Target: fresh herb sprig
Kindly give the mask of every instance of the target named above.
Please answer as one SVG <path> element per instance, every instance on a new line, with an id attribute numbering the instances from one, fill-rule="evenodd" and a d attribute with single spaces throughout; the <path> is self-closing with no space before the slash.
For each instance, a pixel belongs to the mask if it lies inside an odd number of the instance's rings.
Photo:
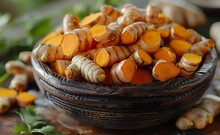
<path id="1" fill-rule="evenodd" d="M 21 111 L 16 113 L 19 114 L 20 117 L 23 122 L 23 123 L 15 125 L 13 128 L 13 130 L 14 134 L 21 135 L 31 135 L 35 134 L 50 135 L 64 135 L 59 133 L 54 133 L 54 126 L 48 125 L 47 124 L 43 119 L 41 116 L 37 115 L 33 106 L 28 106 L 28 107 L 20 109 L 20 110 Z"/>

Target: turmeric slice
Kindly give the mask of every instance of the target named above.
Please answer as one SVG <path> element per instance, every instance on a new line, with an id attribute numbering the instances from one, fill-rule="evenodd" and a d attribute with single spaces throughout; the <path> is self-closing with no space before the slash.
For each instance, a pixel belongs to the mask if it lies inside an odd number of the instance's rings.
<path id="1" fill-rule="evenodd" d="M 55 45 L 60 46 L 64 36 L 62 35 L 64 34 L 57 34 L 57 35 L 47 40 L 44 44 L 53 45 Z"/>
<path id="2" fill-rule="evenodd" d="M 80 28 L 79 22 L 81 21 L 75 16 L 69 13 L 70 14 L 66 14 L 63 19 L 63 30 L 65 34 L 68 32 L 69 32 L 77 28 Z"/>
<path id="3" fill-rule="evenodd" d="M 101 24 L 100 25 L 104 24 L 105 20 L 106 16 L 105 18 L 106 15 L 104 13 L 100 12 L 91 14 L 90 15 L 85 17 L 81 20 L 80 25 L 82 27 L 88 27 L 88 28 L 92 27 L 97 24 Z"/>
<path id="4" fill-rule="evenodd" d="M 189 34 L 189 36 L 187 40 L 185 40 L 192 44 L 196 43 L 202 40 L 202 37 L 199 33 L 192 29 L 187 29 L 187 30 Z"/>
<path id="5" fill-rule="evenodd" d="M 20 92 L 16 98 L 17 100 L 18 105 L 21 107 L 26 107 L 31 104 L 33 103 L 36 98 L 36 96 L 30 93 L 26 92 Z"/>
<path id="6" fill-rule="evenodd" d="M 209 52 L 215 45 L 213 41 L 209 39 L 203 39 L 203 40 L 192 45 L 191 50 L 190 51 L 197 54 L 201 56 L 203 56 Z"/>
<path id="7" fill-rule="evenodd" d="M 50 64 L 50 67 L 58 73 L 59 75 L 64 76 L 65 76 L 65 71 L 66 67 L 72 62 L 69 60 L 56 60 L 55 62 Z"/>
<path id="8" fill-rule="evenodd" d="M 155 79 L 160 81 L 163 82 L 167 81 L 178 76 L 180 72 L 180 69 L 173 64 L 173 63 L 165 61 L 166 60 L 158 60 L 154 66 L 152 70 L 152 74 Z"/>
<path id="9" fill-rule="evenodd" d="M 109 26 L 101 25 L 97 25 L 93 26 L 91 29 L 90 27 L 90 32 L 93 39 L 98 42 L 106 42 L 114 40 L 116 38 L 116 34 L 112 30 L 107 27 Z"/>
<path id="10" fill-rule="evenodd" d="M 99 83 L 103 81 L 104 81 L 106 76 L 104 71 L 103 70 L 103 69 L 98 66 L 92 61 L 89 59 L 85 57 L 80 55 L 77 55 L 73 57 L 72 62 L 73 63 L 74 63 L 84 79 L 86 79 L 88 82 Z M 76 73 L 71 73 L 74 74 L 78 74 Z"/>
<path id="11" fill-rule="evenodd" d="M 40 44 L 45 44 L 45 42 L 54 37 L 58 35 L 56 34 L 58 33 L 52 32 L 48 34 L 40 41 Z"/>
<path id="12" fill-rule="evenodd" d="M 3 97 L 9 98 L 11 103 L 14 103 L 15 100 L 17 95 L 17 92 L 13 89 L 6 88 L 0 87 L 0 95 L 1 99 Z"/>
<path id="13" fill-rule="evenodd" d="M 138 65 L 148 65 L 152 63 L 152 59 L 150 55 L 143 50 L 141 49 L 139 49 L 135 51 L 136 52 L 129 57 L 134 60 L 137 64 Z"/>
<path id="14" fill-rule="evenodd" d="M 171 28 L 171 39 L 176 39 L 187 40 L 190 35 L 189 34 L 189 33 L 186 28 L 178 24 L 173 24 Z"/>
<path id="15" fill-rule="evenodd" d="M 156 6 L 150 5 L 148 5 L 146 9 L 146 21 L 147 23 L 157 25 L 159 20 L 158 21 L 159 10 Z"/>
<path id="16" fill-rule="evenodd" d="M 110 69 L 115 71 L 111 71 L 111 74 L 113 83 L 118 84 L 120 84 L 120 82 L 125 83 L 130 83 L 132 80 L 134 76 L 137 69 L 137 65 L 135 64 L 134 60 L 130 59 L 126 59 L 122 61 L 115 66 L 112 67 L 114 68 Z"/>
<path id="17" fill-rule="evenodd" d="M 63 52 L 60 46 L 52 45 L 39 45 L 38 47 L 33 50 L 33 53 L 34 57 L 40 61 L 47 63 L 52 62 L 54 62 L 56 60 L 63 59 L 64 55 L 63 57 Z"/>
<path id="18" fill-rule="evenodd" d="M 116 21 L 118 17 L 122 15 L 122 13 L 116 8 L 110 5 L 104 5 L 100 7 L 100 11 L 109 16 L 114 20 L 112 21 Z"/>
<path id="19" fill-rule="evenodd" d="M 170 34 L 170 27 L 172 26 L 168 25 L 163 25 L 159 27 L 158 30 L 160 34 L 161 38 L 168 38 Z"/>
<path id="20" fill-rule="evenodd" d="M 134 76 L 131 82 L 131 84 L 148 84 L 153 82 L 153 78 L 149 71 L 141 69 L 137 69 L 137 71 L 136 71 Z"/>
<path id="21" fill-rule="evenodd" d="M 181 56 L 185 53 L 186 53 L 190 51 L 191 45 L 189 42 L 183 40 L 179 40 L 175 39 L 176 40 L 172 40 L 170 43 L 170 47 L 172 48 L 176 55 Z"/>
<path id="22" fill-rule="evenodd" d="M 161 59 L 165 60 L 169 62 L 175 63 L 176 61 L 176 55 L 172 50 L 170 47 L 161 47 L 158 51 L 153 54 L 154 58 L 157 60 Z"/>
<path id="23" fill-rule="evenodd" d="M 129 25 L 124 28 L 121 34 L 121 42 L 124 44 L 129 44 L 133 43 L 146 31 L 147 27 L 148 27 L 146 23 L 142 22 L 137 22 L 133 23 Z"/>
<path id="24" fill-rule="evenodd" d="M 142 49 L 148 53 L 153 53 L 157 51 L 158 50 L 159 50 L 161 43 L 162 39 L 161 41 L 160 33 L 156 30 L 147 30 L 141 37 L 141 38 L 138 42 L 137 44 L 139 45 L 141 49 Z"/>
<path id="25" fill-rule="evenodd" d="M 180 75 L 185 76 L 189 76 L 193 74 L 195 72 L 202 60 L 202 57 L 201 56 L 194 53 L 186 53 L 186 55 L 185 53 L 177 64 L 177 66 L 181 69 L 180 71 Z"/>
<path id="26" fill-rule="evenodd" d="M 165 14 L 161 13 L 159 13 L 158 16 L 158 24 L 157 22 L 158 27 L 163 26 L 161 25 L 166 25 L 171 23 L 171 21 Z"/>

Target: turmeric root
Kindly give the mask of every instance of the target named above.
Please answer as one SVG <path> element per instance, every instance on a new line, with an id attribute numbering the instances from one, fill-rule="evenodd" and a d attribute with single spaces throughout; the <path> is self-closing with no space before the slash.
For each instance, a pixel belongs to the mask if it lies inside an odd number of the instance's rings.
<path id="1" fill-rule="evenodd" d="M 142 49 L 148 53 L 153 53 L 157 51 L 157 49 L 158 51 L 162 42 L 160 35 L 160 33 L 156 30 L 147 30 L 141 37 L 137 42 L 129 46 L 129 50 L 132 52 L 133 52 L 140 48 Z"/>
<path id="2" fill-rule="evenodd" d="M 9 88 L 16 90 L 18 92 L 20 92 L 26 90 L 28 83 L 29 79 L 28 81 L 28 76 L 25 74 L 15 74 L 13 79 L 12 80 L 9 85 Z"/>
<path id="3" fill-rule="evenodd" d="M 90 59 L 91 60 L 93 60 L 98 49 L 96 47 L 95 49 L 91 49 L 83 52 L 78 53 L 78 55 L 84 56 Z"/>
<path id="4" fill-rule="evenodd" d="M 155 6 L 151 5 L 148 5 L 146 9 L 146 22 L 149 24 L 153 24 L 157 26 L 159 21 L 158 18 L 159 13 L 159 9 Z"/>
<path id="5" fill-rule="evenodd" d="M 189 43 L 194 44 L 202 40 L 202 37 L 199 33 L 192 29 L 187 29 L 187 30 L 189 34 L 189 36 L 187 40 Z"/>
<path id="6" fill-rule="evenodd" d="M 158 16 L 158 21 L 157 26 L 159 27 L 163 25 L 166 25 L 171 23 L 171 21 L 165 14 L 161 13 L 159 13 Z"/>
<path id="7" fill-rule="evenodd" d="M 30 93 L 26 92 L 20 92 L 17 96 L 16 98 L 17 102 L 17 104 L 21 107 L 26 107 L 31 104 L 33 103 L 36 98 L 36 96 Z"/>
<path id="8" fill-rule="evenodd" d="M 10 109 L 11 105 L 10 99 L 6 97 L 0 97 L 0 114 L 2 114 L 6 112 Z"/>
<path id="9" fill-rule="evenodd" d="M 18 58 L 25 63 L 30 64 L 31 62 L 31 58 L 32 52 L 30 51 L 22 51 L 21 53 L 20 51 Z"/>
<path id="10" fill-rule="evenodd" d="M 63 19 L 63 26 L 64 34 L 66 34 L 66 33 L 71 31 L 77 28 L 80 28 L 79 22 L 81 21 L 75 16 L 71 14 L 66 14 Z"/>
<path id="11" fill-rule="evenodd" d="M 188 42 L 183 40 L 179 40 L 175 39 L 176 40 L 172 40 L 170 43 L 170 47 L 172 48 L 176 55 L 181 56 L 185 53 L 190 52 L 191 46 L 192 45 Z"/>
<path id="12" fill-rule="evenodd" d="M 149 72 L 149 71 L 141 69 L 137 69 L 133 78 L 131 82 L 131 84 L 148 84 L 153 82 L 153 78 Z"/>
<path id="13" fill-rule="evenodd" d="M 93 39 L 98 42 L 108 42 L 114 40 L 116 37 L 117 36 L 115 32 L 109 28 L 107 27 L 109 26 L 103 25 L 97 25 L 93 26 L 91 29 L 90 27 L 90 32 Z"/>
<path id="14" fill-rule="evenodd" d="M 102 48 L 97 51 L 94 58 L 94 61 L 98 66 L 103 67 L 111 66 L 112 65 L 120 60 L 123 60 L 129 57 L 130 55 L 128 54 L 130 54 L 128 50 L 125 47 L 121 46 L 109 46 L 111 47 Z M 121 53 L 122 52 L 124 53 Z"/>
<path id="15" fill-rule="evenodd" d="M 112 81 L 114 84 L 118 84 L 129 83 L 131 82 L 134 76 L 137 69 L 137 65 L 135 64 L 134 60 L 130 59 L 126 59 L 124 60 L 119 63 L 114 64 L 111 69 L 111 73 Z"/>
<path id="16" fill-rule="evenodd" d="M 124 44 L 129 44 L 133 43 L 146 31 L 147 27 L 148 27 L 146 23 L 142 22 L 136 22 L 134 23 L 133 23 L 129 25 L 126 26 L 123 30 L 121 34 L 121 42 Z"/>
<path id="17" fill-rule="evenodd" d="M 215 45 L 213 41 L 209 39 L 203 39 L 203 40 L 192 45 L 191 50 L 190 51 L 197 54 L 201 56 L 203 56 L 209 52 Z"/>
<path id="18" fill-rule="evenodd" d="M 189 76 L 193 74 L 198 67 L 202 60 L 202 57 L 196 54 L 192 53 L 185 53 L 177 64 L 177 66 L 181 69 L 180 71 L 180 75 L 185 76 Z"/>
<path id="19" fill-rule="evenodd" d="M 47 63 L 52 62 L 54 62 L 56 60 L 63 59 L 63 52 L 60 46 L 52 45 L 39 45 L 38 47 L 33 50 L 33 53 L 34 57 L 40 61 Z"/>
<path id="20" fill-rule="evenodd" d="M 170 24 L 165 24 L 167 25 L 161 25 L 158 29 L 158 30 L 160 34 L 161 38 L 168 38 L 170 34 L 170 30 L 171 26 Z"/>
<path id="21" fill-rule="evenodd" d="M 169 62 L 175 63 L 176 61 L 176 55 L 172 50 L 170 47 L 161 47 L 160 49 L 153 54 L 154 58 L 157 60 L 161 59 L 165 60 Z"/>
<path id="22" fill-rule="evenodd" d="M 178 24 L 173 24 L 171 28 L 171 36 L 170 34 L 171 39 L 176 39 L 187 40 L 188 39 L 190 35 L 186 28 Z"/>
<path id="23" fill-rule="evenodd" d="M 133 54 L 129 57 L 135 61 L 137 65 L 148 65 L 152 63 L 152 59 L 150 55 L 141 49 L 139 49 L 135 51 L 134 54 Z"/>
<path id="24" fill-rule="evenodd" d="M 45 42 L 44 44 L 53 45 L 55 45 L 60 46 L 64 36 L 63 34 L 59 34 L 55 35 L 54 37 L 52 37 Z"/>
<path id="25" fill-rule="evenodd" d="M 100 11 L 109 16 L 114 20 L 112 21 L 116 21 L 118 17 L 122 15 L 122 13 L 116 8 L 112 6 L 108 5 L 104 5 L 100 7 Z"/>
<path id="26" fill-rule="evenodd" d="M 59 75 L 64 76 L 65 76 L 65 71 L 66 67 L 72 62 L 69 60 L 56 60 L 55 62 L 50 64 L 50 67 L 58 73 Z"/>
<path id="27" fill-rule="evenodd" d="M 40 44 L 45 44 L 45 42 L 54 37 L 58 34 L 54 32 L 52 32 L 48 34 L 40 41 Z"/>
<path id="28" fill-rule="evenodd" d="M 207 125 L 212 123 L 214 119 L 214 117 L 218 115 L 220 111 L 220 99 L 218 96 L 212 95 L 206 95 L 200 102 L 198 105 L 186 112 L 177 119 L 176 124 L 177 128 L 178 128 L 181 130 L 186 130 L 194 128 L 201 129 L 205 128 Z"/>
<path id="29" fill-rule="evenodd" d="M 4 88 L 0 87 L 0 98 L 4 97 L 9 98 L 10 102 L 13 103 L 14 103 L 16 99 L 17 93 L 14 89 Z"/>
<path id="30" fill-rule="evenodd" d="M 77 55 L 73 57 L 72 62 L 67 68 L 65 72 L 65 74 L 77 75 L 78 73 L 74 72 L 76 71 L 78 72 L 79 71 L 84 79 L 85 79 L 89 82 L 98 83 L 104 81 L 106 76 L 105 77 L 105 72 L 98 66 L 92 61 L 89 59 L 85 57 L 80 55 Z M 76 70 L 72 70 L 70 66 L 73 64 L 75 64 L 76 68 Z M 73 72 L 71 73 L 67 73 L 69 72 Z M 73 78 L 75 77 L 70 77 Z M 67 70 L 68 68 L 68 71 Z M 77 70 L 78 68 L 78 71 Z"/>
<path id="31" fill-rule="evenodd" d="M 158 60 L 154 66 L 152 70 L 152 74 L 155 79 L 160 81 L 163 82 L 167 81 L 178 76 L 180 72 L 180 69 L 173 64 L 173 63 L 163 60 Z"/>

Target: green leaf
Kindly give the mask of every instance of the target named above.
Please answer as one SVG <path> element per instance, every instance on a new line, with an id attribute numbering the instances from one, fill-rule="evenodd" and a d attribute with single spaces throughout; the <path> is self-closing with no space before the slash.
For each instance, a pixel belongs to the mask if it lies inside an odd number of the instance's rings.
<path id="1" fill-rule="evenodd" d="M 4 13 L 6 14 L 0 14 L 0 29 L 2 29 L 7 23 L 8 25 L 9 20 L 10 22 L 11 16 L 9 13 Z"/>
<path id="2" fill-rule="evenodd" d="M 13 133 L 16 134 L 26 133 L 29 134 L 29 130 L 27 126 L 24 124 L 18 124 L 14 126 L 13 129 Z"/>

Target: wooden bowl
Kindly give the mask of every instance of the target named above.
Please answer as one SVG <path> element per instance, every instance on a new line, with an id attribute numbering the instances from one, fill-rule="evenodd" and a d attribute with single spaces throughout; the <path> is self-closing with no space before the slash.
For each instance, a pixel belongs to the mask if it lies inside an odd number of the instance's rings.
<path id="1" fill-rule="evenodd" d="M 32 62 L 34 69 L 34 74 L 37 84 L 47 99 L 49 99 L 54 106 L 60 110 L 82 122 L 100 127 L 115 129 L 136 129 L 149 127 L 161 124 L 175 118 L 184 111 L 196 103 L 200 98 L 208 87 L 214 75 L 217 61 L 217 54 L 214 48 L 209 54 L 204 57 L 203 62 L 197 71 L 190 77 L 176 78 L 164 83 L 160 82 L 155 82 L 151 84 L 116 86 L 107 86 L 99 84 L 94 84 L 86 82 L 78 82 L 59 75 L 52 70 L 45 64 L 32 57 Z"/>

